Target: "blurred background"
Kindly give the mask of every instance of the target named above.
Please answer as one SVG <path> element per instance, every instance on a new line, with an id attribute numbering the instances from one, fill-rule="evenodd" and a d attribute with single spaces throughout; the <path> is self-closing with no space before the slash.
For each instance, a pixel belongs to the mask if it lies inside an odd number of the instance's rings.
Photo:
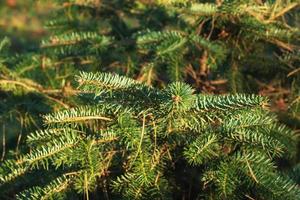
<path id="1" fill-rule="evenodd" d="M 23 0 L 0 0 L 0 16 L 1 14 L 0 23 L 0 27 L 1 31 L 0 33 L 0 37 L 8 36 L 12 42 L 12 50 L 19 53 L 25 51 L 29 51 L 39 46 L 40 39 L 47 34 L 43 26 L 45 20 L 51 11 L 51 8 L 53 8 L 53 4 L 49 1 Z"/>

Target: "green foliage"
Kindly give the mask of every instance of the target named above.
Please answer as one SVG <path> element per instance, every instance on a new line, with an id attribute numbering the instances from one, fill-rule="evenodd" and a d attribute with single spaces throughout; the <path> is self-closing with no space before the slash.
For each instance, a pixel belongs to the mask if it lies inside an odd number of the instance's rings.
<path id="1" fill-rule="evenodd" d="M 171 199 L 177 197 L 213 199 L 240 199 L 246 197 L 268 199 L 277 199 L 283 197 L 287 199 L 298 199 L 300 192 L 297 184 L 287 177 L 280 174 L 276 168 L 275 160 L 281 157 L 285 154 L 293 156 L 296 148 L 296 141 L 295 134 L 285 126 L 277 124 L 276 118 L 264 108 L 268 101 L 263 97 L 251 95 L 212 95 L 196 94 L 189 85 L 177 81 L 160 90 L 126 77 L 107 73 L 90 73 L 82 72 L 77 78 L 81 96 L 91 102 L 86 105 L 60 111 L 44 116 L 44 122 L 47 129 L 30 134 L 27 139 L 28 143 L 31 147 L 31 151 L 15 160 L 6 161 L 1 167 L 1 185 L 14 184 L 17 177 L 29 175 L 41 171 L 45 173 L 55 173 L 57 177 L 44 186 L 37 186 L 26 190 L 17 195 L 17 199 L 48 199 L 57 195 L 67 199 L 68 191 L 74 191 L 88 198 L 96 192 L 109 198 L 126 199 Z M 187 168 L 193 168 L 199 181 L 195 183 L 185 183 L 194 188 L 192 196 L 185 196 L 186 191 L 182 188 L 178 187 L 174 171 L 181 170 L 191 176 Z"/>
<path id="2" fill-rule="evenodd" d="M 0 174 L 1 186 L 0 197 L 8 198 L 23 189 L 33 187 L 17 195 L 19 199 L 66 198 L 83 198 L 74 194 L 84 194 L 85 198 L 148 199 L 166 199 L 170 198 L 197 199 L 297 199 L 299 195 L 298 187 L 289 179 L 279 174 L 275 166 L 282 159 L 295 159 L 297 144 L 294 131 L 278 122 L 276 116 L 267 111 L 267 97 L 239 93 L 260 93 L 271 98 L 270 110 L 276 112 L 280 120 L 292 127 L 299 127 L 300 102 L 299 97 L 299 1 L 255 1 L 243 0 L 221 1 L 203 1 L 161 0 L 157 1 L 127 0 L 57 0 L 51 2 L 48 10 L 49 18 L 45 26 L 47 30 L 39 46 L 34 42 L 29 41 L 19 49 L 19 44 L 9 30 L 9 38 L 0 39 L 0 131 L 3 141 L 9 140 L 9 145 L 3 144 L 2 158 L 8 158 L 1 165 Z M 288 175 L 298 183 L 297 165 Z M 29 146 L 21 147 L 24 135 L 31 132 L 26 141 Z M 40 182 L 36 179 L 41 173 L 49 176 Z M 233 92 L 226 95 L 213 95 L 209 93 Z M 74 74 L 79 74 L 76 78 L 78 89 L 73 84 Z M 7 147 L 16 147 L 16 151 L 7 151 Z M 42 124 L 47 128 L 33 132 L 34 129 L 40 129 Z M 278 111 L 277 101 L 283 103 Z M 179 81 L 189 82 L 192 87 Z M 15 186 L 14 192 L 7 189 Z M 126 75 L 135 79 L 128 78 L 117 74 Z M 36 38 L 34 32 L 31 37 Z"/>
<path id="3" fill-rule="evenodd" d="M 186 81 L 194 84 L 197 90 L 213 92 L 217 90 L 218 86 L 211 85 L 211 81 L 220 78 L 228 78 L 228 90 L 234 92 L 243 92 L 252 93 L 258 85 L 249 85 L 254 82 L 250 77 L 258 78 L 257 67 L 261 67 L 260 81 L 265 82 L 265 76 L 275 65 L 280 67 L 269 77 L 277 77 L 276 74 L 286 74 L 291 71 L 297 70 L 297 46 L 299 42 L 299 31 L 297 27 L 297 10 L 300 4 L 296 1 L 269 1 L 265 3 L 238 0 L 214 2 L 210 1 L 150 1 L 105 1 L 92 0 L 64 1 L 54 1 L 49 5 L 50 15 L 46 25 L 47 32 L 39 47 L 35 45 L 26 53 L 16 56 L 9 51 L 5 54 L 6 60 L 1 66 L 1 79 L 0 86 L 5 92 L 4 99 L 16 98 L 15 93 L 25 101 L 15 102 L 25 107 L 25 111 L 12 105 L 0 116 L 16 113 L 12 116 L 22 122 L 17 126 L 30 128 L 41 123 L 34 112 L 29 112 L 32 99 L 37 98 L 32 94 L 36 94 L 41 98 L 38 104 L 43 105 L 36 113 L 46 113 L 58 107 L 69 107 L 73 105 L 73 101 L 68 97 L 76 93 L 71 83 L 73 74 L 81 70 L 90 71 L 112 71 L 133 77 L 150 85 L 160 85 L 172 81 Z M 289 99 L 291 117 L 298 119 L 298 86 L 299 78 L 293 77 L 287 79 L 283 78 L 284 88 L 292 85 L 293 91 Z M 5 119 L 3 124 L 10 126 L 10 120 Z"/>
<path id="4" fill-rule="evenodd" d="M 19 195 L 18 194 L 17 199 L 24 199 L 29 200 L 27 199 L 33 200 L 48 199 L 53 198 L 57 199 L 61 198 L 59 192 L 63 191 L 68 187 L 69 181 L 66 177 L 59 177 L 49 183 L 48 185 L 43 188 L 39 187 L 35 187 L 30 189 L 23 192 Z"/>

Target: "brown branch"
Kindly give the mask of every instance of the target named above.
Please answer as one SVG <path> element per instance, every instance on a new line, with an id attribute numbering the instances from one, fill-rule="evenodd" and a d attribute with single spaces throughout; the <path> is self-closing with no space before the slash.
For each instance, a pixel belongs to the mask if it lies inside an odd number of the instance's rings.
<path id="1" fill-rule="evenodd" d="M 288 73 L 287 77 L 289 77 L 299 72 L 300 72 L 300 67 Z"/>
<path id="2" fill-rule="evenodd" d="M 110 142 L 118 140 L 118 137 L 112 137 L 114 138 L 106 139 L 101 139 L 94 141 L 97 143 L 95 144 L 107 143 L 105 142 Z"/>
<path id="3" fill-rule="evenodd" d="M 277 45 L 278 46 L 289 51 L 293 51 L 296 47 L 295 45 L 289 44 L 276 39 L 270 39 L 269 42 L 270 42 Z"/>
<path id="4" fill-rule="evenodd" d="M 291 3 L 291 4 L 285 7 L 280 11 L 276 14 L 271 15 L 270 19 L 266 21 L 269 23 L 276 19 L 277 18 L 283 15 L 287 12 L 296 7 L 300 5 L 299 3 Z"/>
<path id="5" fill-rule="evenodd" d="M 226 79 L 218 79 L 220 80 L 216 80 L 210 81 L 210 84 L 215 85 L 220 85 L 225 84 L 229 81 Z"/>
<path id="6" fill-rule="evenodd" d="M 55 89 L 46 89 L 42 87 L 43 86 L 36 83 L 32 83 L 30 84 L 25 81 L 10 80 L 2 79 L 4 80 L 0 80 L 0 85 L 3 84 L 9 84 L 16 85 L 22 87 L 28 91 L 31 91 L 36 92 L 42 95 L 48 99 L 55 102 L 59 104 L 65 108 L 69 108 L 70 106 L 65 103 L 61 100 L 55 97 L 49 95 L 54 95 L 61 94 L 64 96 L 77 94 L 82 92 L 81 91 L 72 89 L 73 88 L 67 87 L 69 88 Z"/>

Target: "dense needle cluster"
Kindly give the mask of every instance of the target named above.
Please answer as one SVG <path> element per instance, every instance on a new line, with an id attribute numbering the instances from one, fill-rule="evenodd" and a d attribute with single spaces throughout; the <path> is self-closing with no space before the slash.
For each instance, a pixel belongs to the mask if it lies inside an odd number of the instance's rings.
<path id="1" fill-rule="evenodd" d="M 17 55 L 11 50 L 9 38 L 0 38 L 0 131 L 3 141 L 9 140 L 5 147 L 16 147 L 15 151 L 3 150 L 4 162 L 0 163 L 0 199 L 10 199 L 18 193 L 17 198 L 24 199 L 85 199 L 262 199 L 299 199 L 300 165 L 296 165 L 292 170 L 283 170 L 282 161 L 291 167 L 296 164 L 297 140 L 295 133 L 286 126 L 279 123 L 275 114 L 268 110 L 276 111 L 274 103 L 277 98 L 287 100 L 282 103 L 285 114 L 277 113 L 281 120 L 296 128 L 300 127 L 299 68 L 299 16 L 300 3 L 296 0 L 261 1 L 245 0 L 190 0 L 57 0 L 52 2 L 52 15 L 45 25 L 48 31 L 39 46 L 28 45 L 28 51 Z M 263 96 L 238 93 L 261 93 L 271 96 L 271 105 Z M 232 93 L 227 95 L 213 95 L 213 93 Z M 75 84 L 73 77 L 79 73 Z"/>
<path id="2" fill-rule="evenodd" d="M 283 156 L 293 156 L 296 146 L 294 133 L 286 127 L 277 123 L 276 118 L 265 109 L 267 102 L 264 97 L 252 95 L 212 95 L 198 94 L 187 84 L 175 82 L 160 90 L 122 76 L 105 73 L 88 73 L 82 72 L 77 78 L 82 97 L 89 103 L 44 116 L 45 129 L 31 134 L 26 139 L 31 148 L 29 153 L 21 155 L 16 161 L 8 160 L 1 167 L 1 184 L 13 182 L 17 177 L 42 171 L 45 177 L 47 173 L 57 175 L 46 184 L 29 188 L 17 195 L 18 199 L 32 199 L 67 198 L 69 190 L 84 194 L 87 199 L 94 193 L 110 199 L 168 199 L 184 197 L 192 199 L 244 199 L 248 198 L 269 199 L 298 199 L 300 192 L 299 187 L 290 179 L 276 170 L 275 160 Z"/>

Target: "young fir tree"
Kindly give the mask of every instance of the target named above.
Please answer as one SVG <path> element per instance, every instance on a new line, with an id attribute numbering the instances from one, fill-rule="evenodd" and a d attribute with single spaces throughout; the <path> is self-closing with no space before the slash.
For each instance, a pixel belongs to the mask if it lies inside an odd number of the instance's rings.
<path id="1" fill-rule="evenodd" d="M 44 122 L 46 129 L 32 133 L 27 138 L 27 142 L 30 146 L 30 151 L 14 160 L 7 160 L 2 164 L 0 172 L 1 187 L 15 186 L 22 177 L 43 175 L 43 179 L 37 179 L 31 183 L 34 187 L 28 188 L 17 195 L 17 199 L 76 199 L 74 192 L 83 195 L 85 199 L 248 199 L 300 199 L 300 187 L 276 169 L 276 160 L 282 156 L 293 157 L 296 148 L 295 135 L 290 129 L 278 123 L 275 117 L 266 109 L 267 101 L 264 97 L 252 95 L 215 95 L 197 94 L 188 84 L 175 82 L 160 90 L 126 77 L 105 73 L 90 73 L 82 72 L 77 78 L 78 88 L 86 104 L 44 116 Z"/>
<path id="2" fill-rule="evenodd" d="M 288 98 L 291 103 L 290 109 L 295 119 L 299 118 L 299 90 L 297 86 L 299 82 L 297 65 L 299 38 L 298 20 L 299 1 L 254 1 L 244 0 L 222 1 L 188 1 L 176 0 L 138 1 L 128 0 L 124 1 L 116 0 L 58 0 L 53 2 L 53 13 L 46 25 L 50 35 L 44 38 L 39 48 L 17 57 L 2 71 L 2 88 L 7 88 L 7 80 L 18 89 L 26 90 L 34 85 L 35 91 L 41 87 L 43 92 L 49 97 L 39 102 L 49 105 L 49 100 L 59 106 L 68 107 L 70 103 L 67 99 L 69 95 L 73 93 L 71 83 L 73 74 L 80 70 L 89 71 L 113 71 L 133 77 L 150 85 L 163 84 L 172 81 L 185 81 L 193 84 L 198 91 L 217 92 L 224 91 L 224 86 L 218 87 L 219 83 L 225 83 L 226 87 L 225 91 L 250 93 L 274 89 L 276 97 Z M 21 79 L 29 81 L 18 84 Z M 294 72 L 287 78 L 288 72 Z M 274 83 L 274 87 L 267 86 Z"/>
<path id="3" fill-rule="evenodd" d="M 49 37 L 43 40 L 39 48 L 16 57 L 1 52 L 1 89 L 4 94 L 5 98 L 1 98 L 1 119 L 7 128 L 6 120 L 11 113 L 15 113 L 14 118 L 20 119 L 21 124 L 32 125 L 40 121 L 39 114 L 49 112 L 52 108 L 71 107 L 76 105 L 69 96 L 78 92 L 71 85 L 72 77 L 78 70 L 93 71 L 114 71 L 134 77 L 150 85 L 162 84 L 172 81 L 184 80 L 194 85 L 198 91 L 214 91 L 215 84 L 214 80 L 220 76 L 228 79 L 228 87 L 233 93 L 242 91 L 253 92 L 260 92 L 252 89 L 277 78 L 278 84 L 287 87 L 288 92 L 293 85 L 293 92 L 288 97 L 292 103 L 290 107 L 295 119 L 299 118 L 299 94 L 297 73 L 299 32 L 297 25 L 294 21 L 300 3 L 296 1 L 249 1 L 245 0 L 223 1 L 180 1 L 176 0 L 166 1 L 75 0 L 57 0 L 57 6 L 52 19 L 47 24 L 50 33 Z M 180 186 L 171 184 L 171 188 L 186 196 L 189 191 L 194 191 L 194 187 L 185 188 L 185 179 Z M 45 185 L 58 175 L 55 170 L 49 170 L 49 180 L 44 180 L 40 185 Z M 285 74 L 292 70 L 293 80 L 286 80 Z M 41 172 L 33 172 L 29 177 L 34 178 L 39 177 Z M 297 166 L 290 177 L 297 177 Z M 31 186 L 31 179 L 26 179 L 25 185 Z M 202 181 L 202 186 L 207 190 L 206 181 Z M 181 182 L 176 175 L 172 180 Z M 223 117 L 222 112 L 218 118 L 223 122 Z M 246 183 L 240 183 L 237 188 L 243 187 Z M 248 193 L 256 192 L 253 186 Z M 93 102 L 85 97 L 84 102 Z M 208 186 L 212 190 L 218 186 Z M 219 125 L 212 123 L 211 128 Z M 217 121 L 213 117 L 210 122 Z M 203 172 L 207 168 L 203 168 L 199 167 Z M 216 181 L 208 181 L 214 185 Z M 286 146 L 293 145 L 285 142 Z M 80 185 L 76 187 L 80 192 Z M 36 104 L 32 105 L 33 99 Z M 177 166 L 176 170 L 181 171 Z M 26 131 L 22 129 L 21 133 Z"/>

